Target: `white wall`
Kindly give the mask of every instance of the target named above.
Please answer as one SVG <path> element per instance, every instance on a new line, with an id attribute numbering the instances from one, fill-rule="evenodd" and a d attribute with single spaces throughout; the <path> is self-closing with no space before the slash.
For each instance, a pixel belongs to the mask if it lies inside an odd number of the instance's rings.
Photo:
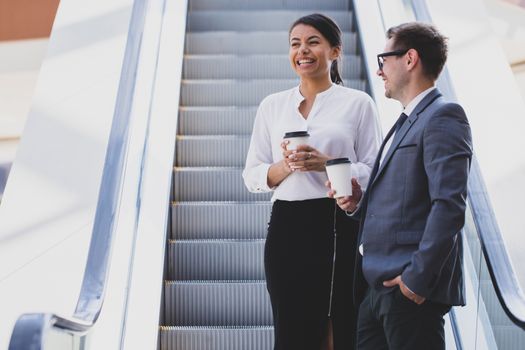
<path id="1" fill-rule="evenodd" d="M 3 192 L 10 165 L 15 158 L 16 151 L 30 107 L 39 71 L 47 49 L 48 39 L 34 39 L 34 40 L 6 41 L 0 43 L 0 200 Z"/>
<path id="2" fill-rule="evenodd" d="M 23 312 L 57 312 L 70 317 L 75 307 L 89 243 L 109 132 L 114 111 L 132 5 L 132 0 L 61 0 L 45 60 L 38 79 L 32 104 L 0 209 L 0 309 L 2 313 L 0 324 L 0 348 L 5 349 L 16 318 Z"/>

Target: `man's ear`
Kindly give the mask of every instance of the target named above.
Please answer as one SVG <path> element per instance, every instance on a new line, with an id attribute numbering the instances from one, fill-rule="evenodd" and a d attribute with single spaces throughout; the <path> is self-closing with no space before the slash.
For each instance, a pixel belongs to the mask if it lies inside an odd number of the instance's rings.
<path id="1" fill-rule="evenodd" d="M 419 61 L 419 56 L 418 52 L 414 49 L 409 49 L 406 55 L 407 59 L 406 63 L 407 63 L 409 70 L 415 67 L 416 65 Z"/>

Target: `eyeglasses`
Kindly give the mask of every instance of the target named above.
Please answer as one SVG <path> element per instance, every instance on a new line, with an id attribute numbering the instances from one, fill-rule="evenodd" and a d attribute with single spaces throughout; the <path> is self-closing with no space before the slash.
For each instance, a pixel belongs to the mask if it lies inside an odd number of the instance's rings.
<path id="1" fill-rule="evenodd" d="M 377 60 L 379 68 L 379 70 L 382 70 L 383 69 L 384 61 L 384 57 L 393 56 L 401 56 L 407 53 L 410 49 L 406 49 L 402 50 L 398 50 L 382 53 L 378 54 L 377 56 Z"/>

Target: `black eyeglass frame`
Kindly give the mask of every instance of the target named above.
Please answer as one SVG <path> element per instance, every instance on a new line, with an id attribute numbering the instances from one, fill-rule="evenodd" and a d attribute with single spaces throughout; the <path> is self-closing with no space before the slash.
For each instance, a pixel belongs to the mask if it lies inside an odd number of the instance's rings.
<path id="1" fill-rule="evenodd" d="M 381 53 L 377 55 L 377 59 L 379 70 L 382 70 L 383 68 L 384 63 L 382 59 L 382 58 L 390 56 L 401 56 L 406 54 L 410 49 L 404 49 L 400 50 L 396 50 L 388 52 Z"/>

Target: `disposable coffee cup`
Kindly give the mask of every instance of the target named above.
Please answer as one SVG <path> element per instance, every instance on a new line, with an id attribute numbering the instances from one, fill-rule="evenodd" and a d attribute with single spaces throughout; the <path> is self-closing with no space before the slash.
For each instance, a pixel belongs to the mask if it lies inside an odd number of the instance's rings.
<path id="1" fill-rule="evenodd" d="M 337 198 L 345 196 L 352 196 L 352 189 L 351 178 L 352 180 L 351 161 L 347 158 L 335 158 L 337 159 L 328 160 L 325 165 L 328 178 L 331 183 L 331 188 L 336 191 L 335 196 Z"/>
<path id="2" fill-rule="evenodd" d="M 285 133 L 284 138 L 284 139 L 289 141 L 289 143 L 287 146 L 287 150 L 296 150 L 298 145 L 308 144 L 309 136 L 310 136 L 307 131 L 296 131 L 294 132 L 289 132 Z"/>

